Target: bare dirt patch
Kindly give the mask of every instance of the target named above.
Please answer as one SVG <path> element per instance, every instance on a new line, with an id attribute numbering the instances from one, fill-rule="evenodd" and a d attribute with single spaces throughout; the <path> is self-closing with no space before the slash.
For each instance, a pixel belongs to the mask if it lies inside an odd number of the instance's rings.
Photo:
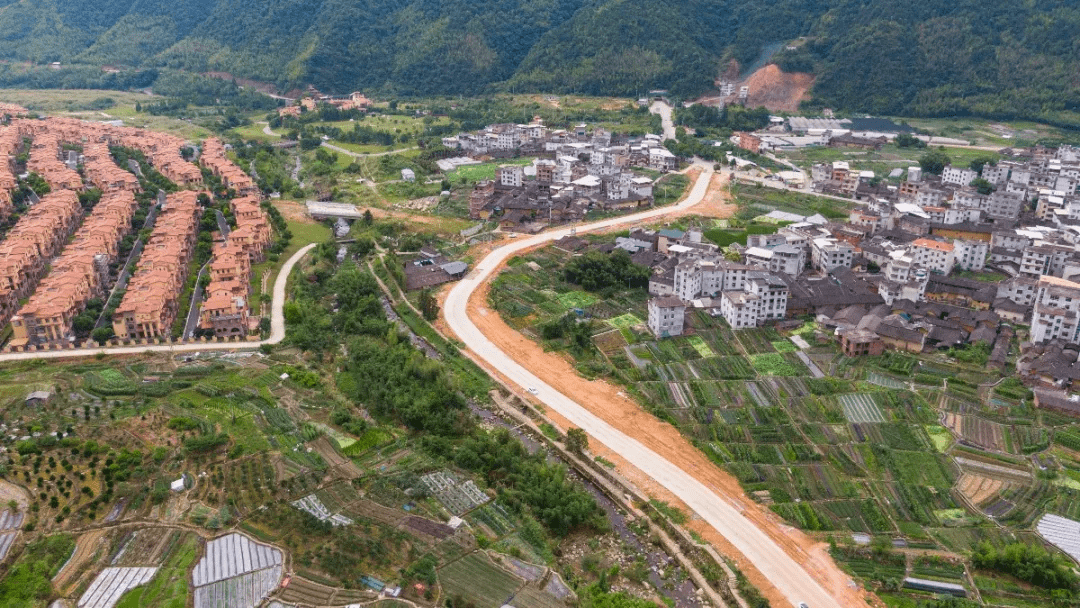
<path id="1" fill-rule="evenodd" d="M 769 64 L 754 72 L 742 85 L 749 87 L 747 103 L 749 107 L 763 106 L 772 111 L 794 111 L 798 110 L 800 102 L 805 98 L 814 81 L 813 75 L 804 73 L 784 73 L 776 64 Z"/>
<path id="2" fill-rule="evenodd" d="M 990 498 L 994 496 L 1008 485 L 1003 481 L 977 475 L 968 474 L 964 474 L 958 482 L 958 489 L 972 504 L 979 505 Z"/>
<path id="3" fill-rule="evenodd" d="M 298 201 L 284 200 L 279 199 L 272 203 L 287 220 L 299 223 L 312 224 L 317 222 L 308 215 L 306 205 Z"/>
<path id="4" fill-rule="evenodd" d="M 81 535 L 76 542 L 76 547 L 72 555 L 53 579 L 54 587 L 63 595 L 71 594 L 88 571 L 92 569 L 92 559 L 103 547 L 102 539 L 106 536 L 107 531 L 103 529 L 96 529 Z M 107 548 L 107 544 L 103 546 Z"/>
<path id="5" fill-rule="evenodd" d="M 25 511 L 29 504 L 29 496 L 23 488 L 6 480 L 0 479 L 0 505 L 6 505 L 13 500 L 19 505 L 19 511 Z"/>
<path id="6" fill-rule="evenodd" d="M 720 219 L 727 218 L 734 216 L 738 209 L 738 205 L 734 202 L 728 189 L 730 178 L 718 173 L 713 175 L 708 189 L 701 203 L 680 213 L 679 215 L 698 215 Z"/>

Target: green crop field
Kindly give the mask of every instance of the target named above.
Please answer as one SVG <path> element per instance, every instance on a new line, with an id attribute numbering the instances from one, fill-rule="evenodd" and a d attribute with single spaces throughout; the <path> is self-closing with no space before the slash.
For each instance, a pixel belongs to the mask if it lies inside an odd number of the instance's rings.
<path id="1" fill-rule="evenodd" d="M 441 568 L 438 572 L 440 582 L 447 597 L 455 597 L 460 596 L 473 603 L 479 608 L 499 608 L 512 598 L 523 583 L 520 579 L 492 563 L 484 552 L 474 552 Z"/>
<path id="2" fill-rule="evenodd" d="M 688 342 L 702 358 L 707 358 L 716 356 L 716 355 L 700 336 L 696 336 L 689 337 Z"/>

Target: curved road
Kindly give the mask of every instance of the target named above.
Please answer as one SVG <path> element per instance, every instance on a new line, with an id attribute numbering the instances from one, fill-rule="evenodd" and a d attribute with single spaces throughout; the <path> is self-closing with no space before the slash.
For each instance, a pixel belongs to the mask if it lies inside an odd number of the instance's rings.
<path id="1" fill-rule="evenodd" d="M 99 354 L 113 355 L 164 352 L 180 353 L 185 352 L 235 350 L 249 350 L 265 344 L 277 344 L 285 338 L 285 326 L 283 309 L 288 278 L 295 265 L 317 244 L 313 243 L 303 247 L 290 257 L 281 268 L 274 285 L 271 318 L 271 336 L 266 340 L 247 342 L 199 343 L 168 345 L 132 346 L 90 349 L 86 348 L 80 349 L 0 354 L 0 362 L 36 359 L 57 359 L 93 356 Z"/>
<path id="2" fill-rule="evenodd" d="M 814 608 L 838 607 L 842 603 L 829 594 L 815 579 L 764 532 L 755 526 L 736 508 L 689 474 L 592 413 L 568 396 L 559 392 L 519 364 L 484 335 L 468 316 L 467 305 L 472 293 L 494 274 L 502 262 L 518 252 L 546 243 L 570 234 L 570 228 L 561 228 L 499 247 L 482 259 L 470 275 L 456 284 L 448 294 L 444 307 L 446 321 L 460 340 L 480 358 L 522 387 L 529 387 L 536 398 L 621 456 L 673 493 L 722 535 L 764 575 L 793 605 L 803 602 Z M 694 206 L 702 201 L 714 173 L 711 165 L 706 165 L 687 199 L 677 205 L 601 221 L 577 227 L 577 232 L 587 232 L 659 218 L 667 214 Z"/>
<path id="3" fill-rule="evenodd" d="M 404 152 L 416 149 L 419 147 L 413 147 L 384 151 L 385 152 L 369 153 L 357 153 L 335 145 L 326 142 L 322 142 L 321 146 L 336 152 L 339 152 L 354 158 L 380 157 Z"/>
<path id="4" fill-rule="evenodd" d="M 357 153 L 335 145 L 322 141 L 321 146 L 333 151 L 341 153 L 354 158 L 378 157 L 405 152 L 411 150 L 418 149 L 418 147 L 412 147 L 397 149 L 374 153 Z M 274 131 L 270 128 L 269 123 L 258 123 L 264 125 L 262 131 L 265 135 L 280 138 L 284 136 Z M 668 114 L 670 117 L 670 107 Z"/>

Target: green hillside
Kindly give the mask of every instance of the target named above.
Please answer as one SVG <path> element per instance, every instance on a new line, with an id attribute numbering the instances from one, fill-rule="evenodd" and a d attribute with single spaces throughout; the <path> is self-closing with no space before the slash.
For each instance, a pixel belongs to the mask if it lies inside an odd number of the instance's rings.
<path id="1" fill-rule="evenodd" d="M 501 90 L 633 95 L 663 87 L 682 97 L 705 93 L 722 68 L 759 64 L 764 48 L 781 48 L 772 59 L 786 70 L 817 74 L 812 106 L 908 115 L 977 114 L 986 116 L 1038 118 L 1073 125 L 1080 102 L 1080 6 L 1065 0 L 1036 3 L 1019 0 L 986 3 L 979 0 L 904 2 L 897 0 L 681 0 L 665 2 L 661 0 L 220 0 L 0 0 L 0 58 L 42 65 L 57 60 L 76 69 L 112 65 L 222 72 L 272 83 L 283 91 L 311 83 L 328 92 L 368 91 L 400 95 L 473 94 Z M 0 84 L 9 85 L 10 69 L 0 71 Z M 43 86 L 63 79 L 38 77 Z"/>

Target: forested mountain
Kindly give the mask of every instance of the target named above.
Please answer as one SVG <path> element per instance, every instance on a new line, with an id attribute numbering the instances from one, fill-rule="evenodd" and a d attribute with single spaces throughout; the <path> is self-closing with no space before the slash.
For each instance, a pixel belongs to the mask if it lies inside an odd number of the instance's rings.
<path id="1" fill-rule="evenodd" d="M 708 92 L 716 75 L 733 63 L 745 67 L 760 59 L 763 49 L 781 43 L 782 50 L 772 58 L 785 70 L 813 72 L 817 77 L 812 104 L 893 114 L 977 113 L 982 115 L 1053 117 L 1080 109 L 1080 9 L 1075 1 L 981 0 L 705 0 L 167 0 L 0 0 L 0 59 L 93 66 L 168 67 L 201 72 L 216 71 L 274 83 L 282 90 L 311 83 L 328 92 L 367 91 L 402 94 L 470 94 L 502 89 L 635 95 L 651 88 L 667 88 L 679 96 Z"/>

